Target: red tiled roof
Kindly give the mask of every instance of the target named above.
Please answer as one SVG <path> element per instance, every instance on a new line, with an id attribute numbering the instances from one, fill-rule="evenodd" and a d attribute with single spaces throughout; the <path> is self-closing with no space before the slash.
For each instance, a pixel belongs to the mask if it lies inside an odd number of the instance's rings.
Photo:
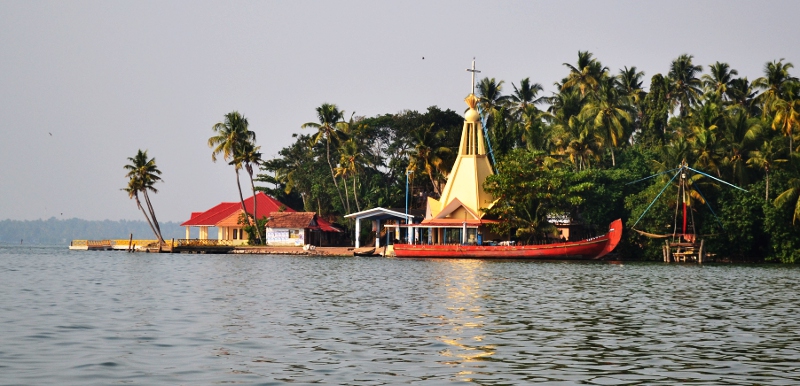
<path id="1" fill-rule="evenodd" d="M 189 220 L 181 224 L 181 226 L 214 226 L 234 213 L 241 208 L 241 202 L 223 202 L 204 212 L 193 212 Z M 255 195 L 248 198 L 244 201 L 247 212 L 253 214 L 254 197 L 257 199 L 257 218 L 268 217 L 269 213 L 280 211 L 281 206 L 285 208 L 285 212 L 296 212 L 263 192 L 259 192 Z"/>
<path id="2" fill-rule="evenodd" d="M 317 216 L 315 212 L 295 212 L 291 213 L 287 212 L 276 212 L 270 214 L 270 220 L 267 224 L 267 227 L 274 228 L 291 228 L 296 229 L 298 228 L 319 230 L 325 232 L 332 232 L 339 233 L 343 231 L 335 227 L 330 223 L 322 218 Z"/>
<path id="3" fill-rule="evenodd" d="M 317 225 L 315 221 L 316 213 L 312 212 L 274 212 L 270 214 L 270 219 L 267 224 L 268 227 L 273 228 L 290 228 L 295 229 L 299 228 L 303 229 L 306 228 L 317 228 Z"/>
<path id="4" fill-rule="evenodd" d="M 343 231 L 336 227 L 335 227 L 329 222 L 321 217 L 317 217 L 317 224 L 320 230 L 326 232 L 336 232 L 338 233 Z"/>

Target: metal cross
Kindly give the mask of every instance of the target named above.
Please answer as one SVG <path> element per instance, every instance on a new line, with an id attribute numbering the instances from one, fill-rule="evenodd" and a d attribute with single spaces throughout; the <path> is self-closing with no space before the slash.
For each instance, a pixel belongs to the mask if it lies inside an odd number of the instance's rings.
<path id="1" fill-rule="evenodd" d="M 472 69 L 467 69 L 465 70 L 472 73 L 472 94 L 474 94 L 475 88 L 475 73 L 480 73 L 481 71 L 475 69 L 475 58 L 473 58 L 472 65 Z"/>

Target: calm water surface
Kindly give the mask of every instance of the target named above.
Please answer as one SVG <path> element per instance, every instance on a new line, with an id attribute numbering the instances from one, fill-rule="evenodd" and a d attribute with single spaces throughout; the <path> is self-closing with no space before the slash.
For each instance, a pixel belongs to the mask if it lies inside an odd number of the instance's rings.
<path id="1" fill-rule="evenodd" d="M 190 384 L 445 384 L 698 384 L 787 385 L 800 383 L 800 269 L 783 266 L 714 266 L 450 260 L 405 260 L 374 258 L 319 258 L 268 256 L 158 255 L 111 252 L 69 252 L 66 248 L 0 247 L 0 384 L 163 385 Z"/>

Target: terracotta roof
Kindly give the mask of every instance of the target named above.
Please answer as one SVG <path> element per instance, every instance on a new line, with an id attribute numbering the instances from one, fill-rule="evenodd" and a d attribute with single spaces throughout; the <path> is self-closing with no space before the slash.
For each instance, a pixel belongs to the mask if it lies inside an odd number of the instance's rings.
<path id="1" fill-rule="evenodd" d="M 192 212 L 190 219 L 181 224 L 181 226 L 215 226 L 238 211 L 241 211 L 241 202 L 224 202 L 219 204 L 204 212 Z M 280 202 L 262 192 L 258 192 L 255 196 L 248 197 L 245 201 L 245 207 L 249 214 L 253 212 L 254 197 L 256 198 L 258 211 L 256 218 L 268 217 L 270 213 L 279 211 L 282 206 L 285 208 L 285 212 L 296 212 L 292 209 L 287 207 Z"/>
<path id="2" fill-rule="evenodd" d="M 272 212 L 270 216 L 267 226 L 271 228 L 291 228 L 295 229 L 300 228 L 317 228 L 316 216 L 316 212 Z"/>
<path id="3" fill-rule="evenodd" d="M 315 212 L 275 212 L 270 214 L 270 220 L 267 224 L 267 227 L 272 228 L 310 229 L 323 231 L 324 232 L 333 232 L 340 233 L 342 230 L 334 226 L 326 220 L 317 216 Z"/>

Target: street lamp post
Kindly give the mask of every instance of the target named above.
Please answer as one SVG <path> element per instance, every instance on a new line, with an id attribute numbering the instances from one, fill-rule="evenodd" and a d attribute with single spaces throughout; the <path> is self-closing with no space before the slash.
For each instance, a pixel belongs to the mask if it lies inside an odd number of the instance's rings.
<path id="1" fill-rule="evenodd" d="M 408 203 L 409 197 L 408 193 L 409 183 L 409 176 L 411 172 L 412 171 L 408 170 L 406 172 L 406 185 L 405 206 L 405 216 L 406 214 L 405 221 L 406 225 L 408 225 Z M 408 238 L 410 238 L 410 231 L 408 227 L 407 229 L 407 243 L 408 241 L 409 243 Z"/>

